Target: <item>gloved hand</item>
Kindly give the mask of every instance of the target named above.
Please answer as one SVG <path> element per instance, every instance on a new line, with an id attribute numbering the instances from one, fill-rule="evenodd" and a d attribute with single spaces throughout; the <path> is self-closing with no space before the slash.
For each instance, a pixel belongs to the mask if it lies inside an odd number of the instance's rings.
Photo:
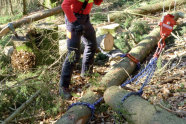
<path id="1" fill-rule="evenodd" d="M 83 33 L 83 26 L 80 24 L 79 23 L 77 20 L 76 21 L 71 24 L 73 24 L 74 30 L 77 34 L 82 35 Z"/>

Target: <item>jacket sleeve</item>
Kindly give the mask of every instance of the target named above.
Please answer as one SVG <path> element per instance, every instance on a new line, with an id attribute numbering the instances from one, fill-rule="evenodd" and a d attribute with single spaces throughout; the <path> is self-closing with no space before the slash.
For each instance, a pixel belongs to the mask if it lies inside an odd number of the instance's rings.
<path id="1" fill-rule="evenodd" d="M 67 17 L 70 22 L 75 22 L 77 19 L 74 14 L 71 8 L 71 7 L 73 0 L 64 0 L 62 4 L 61 5 L 62 8 Z"/>
<path id="2" fill-rule="evenodd" d="M 94 4 L 96 5 L 100 5 L 103 1 L 104 0 L 94 0 Z"/>

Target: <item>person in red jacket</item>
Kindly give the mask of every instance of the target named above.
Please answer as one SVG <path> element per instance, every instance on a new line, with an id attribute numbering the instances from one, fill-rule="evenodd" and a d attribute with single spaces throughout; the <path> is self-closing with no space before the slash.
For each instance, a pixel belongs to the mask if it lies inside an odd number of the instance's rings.
<path id="1" fill-rule="evenodd" d="M 59 92 L 61 96 L 65 99 L 70 99 L 71 95 L 69 89 L 72 73 L 76 63 L 79 61 L 80 57 L 80 45 L 81 39 L 82 39 L 85 46 L 83 57 L 82 64 L 81 76 L 84 77 L 86 73 L 91 73 L 93 68 L 94 56 L 95 52 L 97 48 L 96 37 L 95 31 L 91 23 L 90 24 L 90 19 L 89 14 L 94 3 L 96 6 L 101 4 L 103 0 L 64 0 L 61 6 L 65 14 L 65 20 L 67 31 L 67 44 L 68 52 L 65 60 L 63 64 L 62 69 L 60 81 L 60 85 Z"/>

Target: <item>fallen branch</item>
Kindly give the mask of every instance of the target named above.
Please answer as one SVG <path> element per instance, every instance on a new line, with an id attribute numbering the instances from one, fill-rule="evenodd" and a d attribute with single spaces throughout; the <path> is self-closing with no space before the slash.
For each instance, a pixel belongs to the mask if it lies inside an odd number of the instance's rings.
<path id="1" fill-rule="evenodd" d="M 162 1 L 155 4 L 147 5 L 139 8 L 131 9 L 126 9 L 121 12 L 117 12 L 110 14 L 110 20 L 113 21 L 116 19 L 117 19 L 124 16 L 127 13 L 133 14 L 138 15 L 136 14 L 140 15 L 144 14 L 153 13 L 160 11 L 162 11 L 163 7 L 162 5 L 164 5 L 165 9 L 172 8 L 174 7 L 174 4 L 175 0 L 165 0 L 167 1 Z M 176 5 L 178 6 L 186 3 L 186 1 L 184 0 L 176 0 Z"/>
<path id="2" fill-rule="evenodd" d="M 24 25 L 32 22 L 37 21 L 44 18 L 54 15 L 58 14 L 62 12 L 62 10 L 61 6 L 59 6 L 51 9 L 40 11 L 28 16 L 24 17 L 21 19 L 17 21 L 11 22 L 11 23 L 13 26 L 13 28 L 17 28 L 21 26 L 22 25 Z M 0 26 L 0 37 L 1 37 L 7 34 L 10 30 L 9 26 L 7 24 L 5 25 Z"/>
<path id="3" fill-rule="evenodd" d="M 2 124 L 6 124 L 10 123 L 13 119 L 23 111 L 35 98 L 37 98 L 41 91 L 42 90 L 38 90 L 35 94 L 30 97 L 30 99 L 29 99 L 24 103 L 17 109 L 16 110 L 13 114 L 12 114 L 6 119 L 2 122 Z"/>
<path id="4" fill-rule="evenodd" d="M 128 78 L 128 74 L 130 74 L 135 70 L 136 64 L 128 59 L 129 58 L 124 58 L 122 61 L 114 65 L 112 69 L 105 75 L 99 83 L 99 87 L 103 87 L 103 91 L 107 89 L 106 88 L 116 85 L 120 85 Z M 159 28 L 155 28 L 149 35 L 134 48 L 133 48 L 129 53 L 140 61 L 143 61 L 150 53 L 157 44 L 160 38 L 160 30 Z M 79 122 L 81 122 L 81 124 L 83 124 L 87 122 L 91 116 L 91 112 L 90 109 L 85 106 L 84 106 L 78 105 L 80 106 L 74 106 L 67 111 L 56 123 L 57 124 L 75 124 Z M 95 102 L 100 97 L 98 93 L 92 91 L 91 89 L 94 89 L 94 86 L 93 86 L 88 89 L 87 88 L 87 93 L 78 101 L 82 102 L 86 102 L 91 104 Z M 179 12 L 178 14 L 175 15 L 175 20 L 177 20 L 180 16 Z"/>
<path id="5" fill-rule="evenodd" d="M 171 110 L 159 103 L 157 105 L 162 108 L 168 111 L 169 112 L 170 112 L 182 117 L 186 116 L 186 111 L 182 110 L 179 110 L 175 111 Z"/>
<path id="6" fill-rule="evenodd" d="M 170 59 L 157 73 L 158 73 L 158 76 L 160 76 L 165 72 L 167 72 L 167 66 L 171 64 L 175 59 L 182 58 L 186 56 L 186 52 L 184 52 L 184 53 L 178 56 L 176 56 Z M 176 67 L 178 65 L 177 63 Z M 171 68 L 171 70 L 172 70 L 172 69 Z"/>
<path id="7" fill-rule="evenodd" d="M 160 84 L 164 84 L 173 82 L 173 80 L 177 80 L 181 79 L 182 75 L 184 75 L 184 73 L 180 72 L 182 73 L 178 73 L 171 76 L 167 77 L 168 78 L 160 82 Z"/>

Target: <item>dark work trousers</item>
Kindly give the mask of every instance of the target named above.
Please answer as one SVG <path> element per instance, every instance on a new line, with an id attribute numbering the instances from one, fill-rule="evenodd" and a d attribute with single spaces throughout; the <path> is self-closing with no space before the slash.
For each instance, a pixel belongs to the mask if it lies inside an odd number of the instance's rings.
<path id="1" fill-rule="evenodd" d="M 67 37 L 67 44 L 68 52 L 65 60 L 63 64 L 62 69 L 60 81 L 60 87 L 63 87 L 68 88 L 71 80 L 72 74 L 74 68 L 76 63 L 79 61 L 80 57 L 80 50 L 81 36 L 85 47 L 83 55 L 82 66 L 81 75 L 84 75 L 85 73 L 89 73 L 89 71 L 92 71 L 93 67 L 94 57 L 97 47 L 95 30 L 90 22 L 89 17 L 89 15 L 85 15 L 75 14 L 79 23 L 83 26 L 83 34 L 80 34 L 74 31 L 72 23 L 69 22 L 66 16 L 65 15 L 65 20 L 66 26 L 68 31 L 71 32 L 71 38 L 69 37 Z"/>

